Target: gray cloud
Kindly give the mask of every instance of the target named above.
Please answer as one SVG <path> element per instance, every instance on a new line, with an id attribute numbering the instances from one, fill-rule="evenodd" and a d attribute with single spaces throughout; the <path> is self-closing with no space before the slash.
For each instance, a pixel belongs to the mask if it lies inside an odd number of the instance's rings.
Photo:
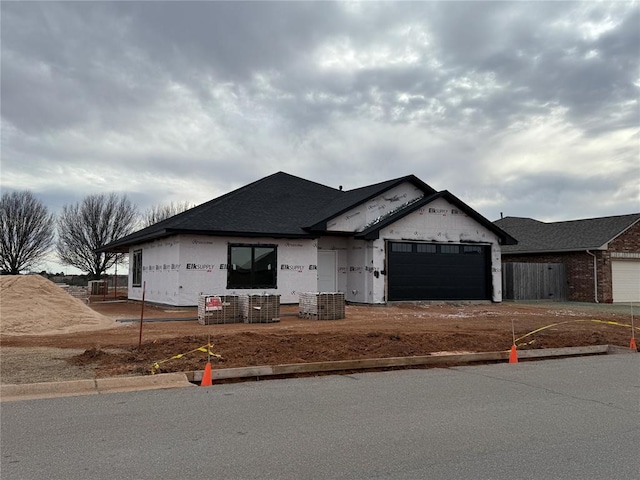
<path id="1" fill-rule="evenodd" d="M 92 192 L 125 191 L 144 208 L 156 203 L 186 200 L 199 203 L 280 169 L 321 183 L 352 188 L 413 172 L 437 189 L 448 189 L 491 219 L 501 211 L 545 220 L 626 213 L 640 210 L 638 146 L 640 69 L 640 5 L 636 2 L 1 2 L 2 189 L 30 189 L 50 200 L 52 208 Z"/>

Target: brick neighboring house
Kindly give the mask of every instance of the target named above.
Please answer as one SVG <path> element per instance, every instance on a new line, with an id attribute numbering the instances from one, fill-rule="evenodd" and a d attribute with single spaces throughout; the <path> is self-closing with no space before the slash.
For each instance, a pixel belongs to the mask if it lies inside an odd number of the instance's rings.
<path id="1" fill-rule="evenodd" d="M 568 288 L 568 300 L 575 301 L 613 303 L 611 302 L 640 302 L 640 213 L 633 214 L 549 223 L 541 222 L 531 218 L 507 217 L 494 222 L 499 227 L 518 240 L 518 245 L 503 245 L 502 250 L 502 262 L 539 263 L 560 263 L 565 265 Z"/>

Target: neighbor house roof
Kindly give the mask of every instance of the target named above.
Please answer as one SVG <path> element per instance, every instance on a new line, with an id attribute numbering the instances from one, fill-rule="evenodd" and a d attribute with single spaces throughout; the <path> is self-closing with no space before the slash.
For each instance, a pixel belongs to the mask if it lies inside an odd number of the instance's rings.
<path id="1" fill-rule="evenodd" d="M 131 246 L 179 234 L 252 237 L 293 238 L 316 238 L 326 233 L 327 221 L 403 183 L 409 182 L 424 192 L 424 197 L 431 197 L 438 192 L 413 175 L 406 176 L 348 191 L 344 191 L 323 185 L 282 172 L 278 172 L 247 185 L 101 247 L 98 251 L 109 251 L 126 252 Z M 477 220 L 481 221 L 504 237 L 505 233 L 469 207 L 465 206 Z"/>
<path id="2" fill-rule="evenodd" d="M 531 218 L 513 217 L 507 217 L 493 222 L 499 227 L 518 240 L 518 244 L 507 246 L 503 249 L 503 254 L 527 253 L 563 252 L 589 250 L 602 250 L 607 248 L 608 243 L 616 238 L 640 221 L 640 213 L 624 215 L 556 222 L 542 222 Z"/>

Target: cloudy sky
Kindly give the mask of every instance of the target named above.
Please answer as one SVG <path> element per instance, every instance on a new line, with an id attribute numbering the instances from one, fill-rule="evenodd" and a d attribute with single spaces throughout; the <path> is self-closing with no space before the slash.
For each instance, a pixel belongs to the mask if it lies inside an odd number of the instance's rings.
<path id="1" fill-rule="evenodd" d="M 201 203 L 274 172 L 283 171 L 327 185 L 349 189 L 413 173 L 438 190 L 447 189 L 492 221 L 504 214 L 551 221 L 640 212 L 640 2 L 122 2 L 1 2 L 1 42 L 2 192 L 29 189 L 54 212 L 93 193 L 125 192 L 142 212 L 152 205 L 178 202 Z"/>

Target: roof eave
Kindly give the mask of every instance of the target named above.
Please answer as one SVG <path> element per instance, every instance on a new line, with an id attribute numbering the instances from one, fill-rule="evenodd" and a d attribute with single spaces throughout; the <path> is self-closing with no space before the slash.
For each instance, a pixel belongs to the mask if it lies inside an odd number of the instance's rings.
<path id="1" fill-rule="evenodd" d="M 130 236 L 131 238 L 126 237 L 120 240 L 114 241 L 95 250 L 98 253 L 106 252 L 117 253 L 123 253 L 128 252 L 130 246 L 136 245 L 142 243 L 167 237 L 173 235 L 169 230 L 162 230 L 139 236 Z"/>
<path id="2" fill-rule="evenodd" d="M 191 230 L 185 229 L 167 229 L 163 231 L 139 237 L 123 242 L 114 242 L 97 249 L 96 252 L 112 252 L 123 253 L 128 252 L 129 248 L 144 243 L 176 235 L 190 235 L 207 236 L 224 237 L 222 236 L 233 237 L 256 238 L 262 237 L 275 238 L 289 238 L 302 239 L 306 238 L 311 239 L 318 238 L 321 234 L 309 232 L 299 233 L 289 232 L 285 233 L 281 232 L 250 232 L 228 231 Z"/>

